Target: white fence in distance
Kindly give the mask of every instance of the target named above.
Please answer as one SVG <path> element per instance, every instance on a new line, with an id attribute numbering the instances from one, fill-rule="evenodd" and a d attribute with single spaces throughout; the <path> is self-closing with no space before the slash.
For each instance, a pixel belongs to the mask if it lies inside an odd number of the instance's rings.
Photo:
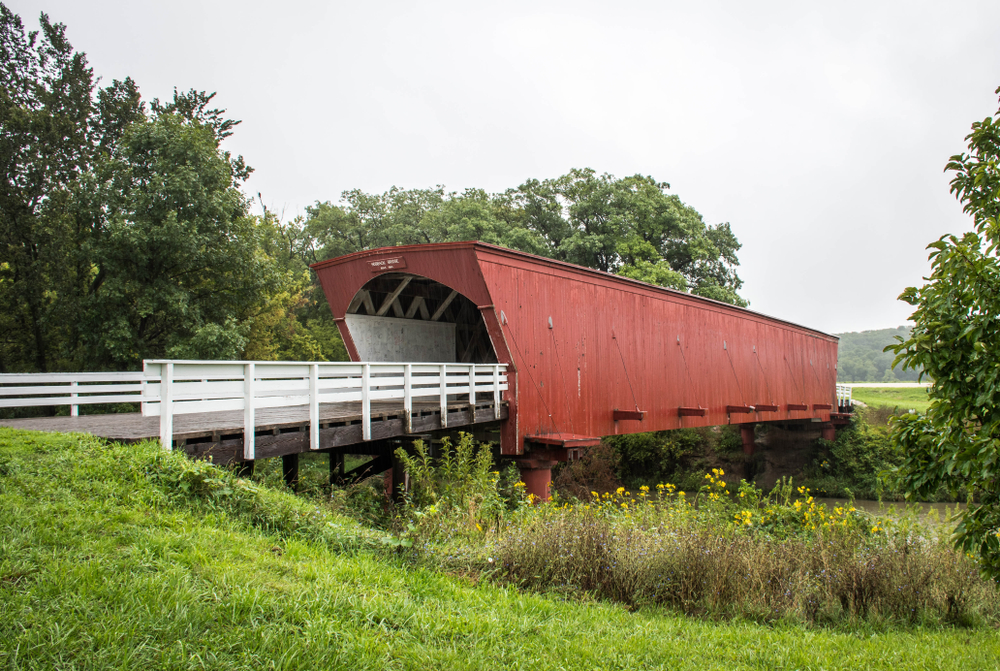
<path id="1" fill-rule="evenodd" d="M 852 403 L 852 386 L 839 384 L 836 387 L 836 392 L 838 404 L 839 407 L 850 406 Z"/>
<path id="2" fill-rule="evenodd" d="M 402 400 L 406 431 L 412 430 L 412 411 L 414 399 L 439 398 L 442 427 L 446 427 L 449 397 L 466 397 L 471 407 L 480 399 L 491 398 L 495 420 L 500 418 L 502 392 L 508 388 L 505 364 L 197 361 L 145 360 L 141 372 L 25 374 L 0 374 L 0 407 L 49 406 L 69 405 L 74 416 L 82 404 L 140 403 L 143 416 L 160 416 L 160 442 L 169 450 L 173 442 L 173 419 L 175 415 L 235 410 L 244 412 L 244 459 L 254 459 L 255 413 L 257 409 L 309 405 L 311 450 L 319 449 L 320 403 L 361 402 L 363 440 L 371 440 L 371 401 Z"/>

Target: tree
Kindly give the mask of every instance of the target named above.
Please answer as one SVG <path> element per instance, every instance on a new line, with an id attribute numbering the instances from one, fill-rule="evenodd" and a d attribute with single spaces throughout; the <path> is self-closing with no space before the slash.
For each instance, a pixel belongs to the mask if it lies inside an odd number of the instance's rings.
<path id="1" fill-rule="evenodd" d="M 91 259 L 94 278 L 84 309 L 88 358 L 102 366 L 129 367 L 146 358 L 160 356 L 202 359 L 240 359 L 247 340 L 250 319 L 279 291 L 282 279 L 273 258 L 261 253 L 260 220 L 248 215 L 246 201 L 238 187 L 249 171 L 242 162 L 219 150 L 220 127 L 203 121 L 194 113 L 190 119 L 175 107 L 154 105 L 153 115 L 129 126 L 107 160 L 103 161 L 86 182 L 101 206 L 94 218 Z"/>
<path id="2" fill-rule="evenodd" d="M 952 173 L 951 190 L 974 221 L 974 230 L 961 236 L 947 235 L 929 245 L 932 272 L 922 288 L 907 288 L 899 298 L 915 307 L 911 336 L 888 348 L 896 354 L 895 363 L 910 368 L 921 366 L 932 379 L 930 409 L 923 415 L 904 415 L 895 421 L 894 440 L 906 456 L 899 472 L 907 497 L 929 496 L 942 488 L 954 495 L 966 494 L 971 501 L 955 531 L 956 546 L 979 554 L 984 573 L 1000 578 L 1000 256 L 1000 110 L 994 115 L 972 125 L 972 132 L 966 137 L 968 152 L 952 156 L 945 170 Z"/>
<path id="3" fill-rule="evenodd" d="M 65 25 L 52 23 L 44 13 L 40 18 L 41 31 L 26 32 L 20 18 L 0 2 L 0 222 L 0 358 L 0 371 L 15 369 L 47 370 L 63 367 L 74 356 L 76 344 L 76 307 L 86 293 L 90 267 L 82 253 L 89 230 L 73 213 L 74 187 L 106 147 L 114 143 L 124 128 L 142 113 L 137 90 L 132 80 L 116 81 L 93 98 L 94 80 L 84 54 L 75 52 L 65 36 Z"/>
<path id="4" fill-rule="evenodd" d="M 263 244 L 272 233 L 268 221 L 250 215 L 240 187 L 252 169 L 220 146 L 239 122 L 225 117 L 225 110 L 211 107 L 214 94 L 196 91 L 176 92 L 165 104 L 153 99 L 148 112 L 135 83 L 128 79 L 97 89 L 85 55 L 72 49 L 63 26 L 40 15 L 41 32 L 26 32 L 20 19 L 0 3 L 0 333 L 0 370 L 44 371 L 62 369 L 136 368 L 145 357 L 241 358 L 247 347 L 272 353 L 273 329 L 255 328 L 255 323 L 298 301 L 306 269 L 285 267 Z M 299 350 L 308 351 L 309 341 L 298 338 Z"/>
<path id="5" fill-rule="evenodd" d="M 728 224 L 707 227 L 699 213 L 668 192 L 669 185 L 641 175 L 621 178 L 583 168 L 551 180 L 529 180 L 518 187 L 493 196 L 480 189 L 468 189 L 461 193 L 446 193 L 443 188 L 407 191 L 394 188 L 378 196 L 356 190 L 344 192 L 339 206 L 325 201 L 307 209 L 307 218 L 299 226 L 305 238 L 317 241 L 302 248 L 326 258 L 374 247 L 413 243 L 478 240 L 601 270 L 743 306 L 747 304 L 737 295 L 742 283 L 735 271 L 740 245 Z"/>

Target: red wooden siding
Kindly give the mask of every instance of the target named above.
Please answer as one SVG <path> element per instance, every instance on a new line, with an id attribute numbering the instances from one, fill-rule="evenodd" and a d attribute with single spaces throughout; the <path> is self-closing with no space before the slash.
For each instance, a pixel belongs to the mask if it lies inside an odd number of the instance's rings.
<path id="1" fill-rule="evenodd" d="M 350 341 L 342 319 L 352 298 L 372 277 L 372 258 L 405 257 L 405 272 L 433 279 L 462 293 L 480 307 L 499 362 L 511 365 L 510 416 L 502 430 L 503 453 L 522 454 L 525 437 L 558 434 L 596 436 L 697 426 L 813 418 L 829 421 L 830 410 L 812 406 L 836 405 L 837 338 L 747 310 L 591 270 L 479 243 L 452 243 L 371 250 L 314 265 L 342 334 Z M 646 412 L 643 419 L 614 420 L 614 410 Z M 680 408 L 706 408 L 703 416 L 692 410 L 682 415 Z M 788 410 L 788 404 L 808 406 L 809 410 Z M 777 411 L 756 411 L 759 406 L 777 406 Z M 356 359 L 356 350 L 349 342 L 349 350 Z M 756 412 L 737 411 L 752 406 Z"/>

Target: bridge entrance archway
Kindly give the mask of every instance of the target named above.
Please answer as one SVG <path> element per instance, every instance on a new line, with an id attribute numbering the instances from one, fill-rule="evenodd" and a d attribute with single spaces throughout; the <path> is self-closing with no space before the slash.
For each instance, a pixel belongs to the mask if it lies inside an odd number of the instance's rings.
<path id="1" fill-rule="evenodd" d="M 373 277 L 358 290 L 349 304 L 344 321 L 361 361 L 378 362 L 418 362 L 490 364 L 498 361 L 481 312 L 473 301 L 456 290 L 432 279 L 411 273 L 390 272 Z"/>

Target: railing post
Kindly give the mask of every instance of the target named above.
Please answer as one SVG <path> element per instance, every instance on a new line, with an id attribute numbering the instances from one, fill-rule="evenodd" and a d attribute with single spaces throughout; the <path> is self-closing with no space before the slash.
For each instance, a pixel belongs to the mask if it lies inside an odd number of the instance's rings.
<path id="1" fill-rule="evenodd" d="M 172 399 L 173 363 L 160 364 L 160 439 L 162 447 L 167 450 L 172 450 L 173 442 L 173 416 Z"/>
<path id="2" fill-rule="evenodd" d="M 404 398 L 404 429 L 407 434 L 412 433 L 412 364 L 408 363 L 404 365 L 404 381 L 403 388 Z"/>
<path id="3" fill-rule="evenodd" d="M 471 363 L 469 366 L 469 404 L 474 418 L 476 399 L 475 385 L 476 365 Z"/>
<path id="4" fill-rule="evenodd" d="M 500 380 L 500 365 L 496 363 L 493 367 L 493 392 L 494 414 L 495 419 L 500 420 L 500 401 L 501 397 Z"/>
<path id="5" fill-rule="evenodd" d="M 71 416 L 76 418 L 79 414 L 78 405 L 74 403 L 71 406 Z M 78 382 L 74 379 L 70 384 L 71 389 L 78 389 Z M 78 399 L 78 394 L 74 390 L 70 395 L 71 399 Z"/>
<path id="6" fill-rule="evenodd" d="M 147 392 L 147 383 L 146 379 L 147 369 L 147 364 L 146 360 L 143 360 L 143 375 L 140 384 L 140 394 L 141 398 L 145 399 Z M 147 416 L 146 402 L 144 400 L 140 402 L 140 413 L 143 417 Z"/>
<path id="7" fill-rule="evenodd" d="M 309 384 L 310 431 L 310 449 L 314 451 L 320 449 L 320 428 L 318 388 L 319 380 L 319 364 L 313 362 L 310 367 Z"/>
<path id="8" fill-rule="evenodd" d="M 370 364 L 364 362 L 362 372 L 362 422 L 363 440 L 367 441 L 371 439 L 371 422 L 370 399 Z"/>
<path id="9" fill-rule="evenodd" d="M 439 367 L 440 381 L 440 420 L 441 428 L 447 428 L 447 365 L 442 363 Z"/>
<path id="10" fill-rule="evenodd" d="M 250 461 L 255 460 L 255 366 L 254 362 L 244 363 L 244 459 Z"/>

